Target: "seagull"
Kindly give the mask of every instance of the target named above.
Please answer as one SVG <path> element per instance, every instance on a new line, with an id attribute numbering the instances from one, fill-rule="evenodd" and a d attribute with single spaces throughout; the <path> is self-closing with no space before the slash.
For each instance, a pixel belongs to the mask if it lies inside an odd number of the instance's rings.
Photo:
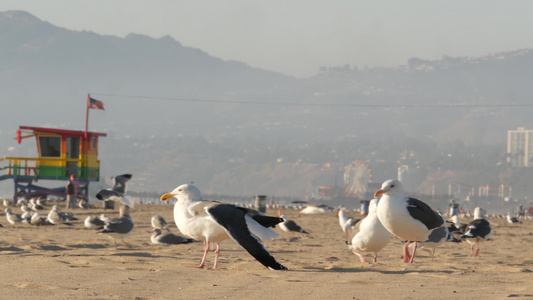
<path id="1" fill-rule="evenodd" d="M 41 214 L 36 212 L 31 216 L 30 223 L 30 224 L 36 226 L 47 225 L 51 225 L 51 223 L 47 221 L 47 217 L 46 217 Z"/>
<path id="2" fill-rule="evenodd" d="M 67 214 L 60 212 L 60 208 L 58 205 L 54 205 L 48 214 L 47 219 L 48 222 L 54 225 L 58 225 L 65 224 L 71 226 L 70 219 L 68 216 L 72 214 Z"/>
<path id="3" fill-rule="evenodd" d="M 91 206 L 88 201 L 84 201 L 83 199 L 79 199 L 78 202 L 78 207 L 82 209 L 90 209 L 91 207 Z"/>
<path id="4" fill-rule="evenodd" d="M 474 211 L 474 220 L 468 224 L 467 230 L 465 234 L 461 238 L 465 239 L 471 246 L 471 252 L 473 257 L 477 257 L 479 253 L 480 248 L 479 243 L 489 238 L 491 234 L 491 226 L 489 222 L 485 219 L 485 215 L 484 210 L 477 206 Z M 474 245 L 478 248 L 474 251 Z"/>
<path id="5" fill-rule="evenodd" d="M 3 200 L 3 204 L 6 208 L 7 207 L 13 206 L 13 201 L 9 200 L 5 198 Z"/>
<path id="6" fill-rule="evenodd" d="M 106 222 L 96 216 L 88 216 L 85 220 L 84 222 L 84 226 L 89 229 L 92 229 L 99 230 L 103 229 L 106 223 Z"/>
<path id="7" fill-rule="evenodd" d="M 21 216 L 21 215 L 13 213 L 10 207 L 9 207 L 5 209 L 6 218 L 8 222 L 12 225 L 12 227 L 19 223 L 23 221 L 23 219 Z"/>
<path id="8" fill-rule="evenodd" d="M 508 212 L 506 217 L 507 219 L 507 220 L 510 224 L 514 224 L 521 223 L 519 224 L 523 223 L 516 217 L 512 217 Z"/>
<path id="9" fill-rule="evenodd" d="M 312 214 L 329 213 L 327 206 L 322 205 L 318 206 L 310 204 L 309 204 L 299 212 L 302 214 Z"/>
<path id="10" fill-rule="evenodd" d="M 451 221 L 454 222 L 448 228 L 451 233 L 464 234 L 467 224 L 462 223 L 460 222 L 460 218 L 458 215 L 454 215 L 451 217 Z"/>
<path id="11" fill-rule="evenodd" d="M 359 231 L 352 239 L 349 248 L 359 258 L 362 263 L 367 263 L 367 261 L 363 255 L 358 252 L 374 252 L 374 257 L 373 261 L 377 263 L 377 253 L 389 243 L 390 237 L 390 233 L 381 223 L 377 215 L 378 200 L 373 198 L 370 202 L 368 215 L 362 220 L 359 226 Z"/>
<path id="12" fill-rule="evenodd" d="M 22 221 L 23 222 L 29 224 L 30 224 L 32 215 L 33 214 L 29 212 L 25 212 L 21 215 Z"/>
<path id="13" fill-rule="evenodd" d="M 169 233 L 162 234 L 161 230 L 158 228 L 154 228 L 152 231 L 153 233 L 151 237 L 151 242 L 154 244 L 168 245 L 179 244 L 189 243 L 193 242 L 193 240 L 169 232 Z"/>
<path id="14" fill-rule="evenodd" d="M 308 232 L 306 231 L 296 223 L 292 220 L 288 220 L 286 216 L 281 213 L 281 210 L 278 210 L 278 216 L 284 220 L 283 222 L 279 223 L 280 228 L 284 231 L 287 232 L 298 232 L 306 234 L 308 234 Z"/>
<path id="15" fill-rule="evenodd" d="M 43 206 L 47 206 L 46 199 L 47 198 L 39 198 L 36 200 L 36 204 Z"/>
<path id="16" fill-rule="evenodd" d="M 126 182 L 132 178 L 132 174 L 125 174 L 117 176 L 113 177 L 114 183 L 112 189 L 102 189 L 96 194 L 96 198 L 103 201 L 117 201 L 121 202 L 125 206 L 133 207 L 135 205 L 131 201 L 124 196 L 126 189 Z"/>
<path id="17" fill-rule="evenodd" d="M 433 260 L 436 247 L 437 247 L 449 240 L 452 241 L 457 241 L 450 233 L 447 226 L 442 226 L 433 230 L 428 237 L 428 241 L 420 242 L 419 245 L 423 248 L 429 250 L 431 253 L 431 257 Z"/>
<path id="18" fill-rule="evenodd" d="M 403 186 L 399 180 L 395 179 L 384 181 L 380 190 L 375 193 L 376 198 L 381 196 L 377 210 L 378 218 L 386 229 L 403 240 L 407 240 L 404 246 L 404 262 L 413 263 L 417 247 L 418 242 L 426 241 L 432 230 L 442 226 L 444 222 L 443 218 L 426 204 L 418 199 L 407 197 L 405 195 Z M 414 242 L 413 253 L 409 254 L 408 247 L 411 242 Z"/>
<path id="19" fill-rule="evenodd" d="M 29 201 L 29 205 L 30 209 L 35 210 L 33 211 L 39 210 L 43 210 L 45 209 L 44 206 L 37 204 L 35 198 L 31 198 Z"/>
<path id="20" fill-rule="evenodd" d="M 347 239 L 347 241 L 350 237 L 355 225 L 361 220 L 359 219 L 354 219 L 345 214 L 345 210 L 346 209 L 342 208 L 337 212 L 337 214 L 341 228 L 346 235 Z"/>
<path id="21" fill-rule="evenodd" d="M 168 225 L 165 219 L 159 215 L 154 215 L 151 220 L 151 224 L 154 229 L 161 229 L 159 230 L 165 229 L 169 232 Z"/>
<path id="22" fill-rule="evenodd" d="M 196 240 L 202 240 L 204 244 L 204 255 L 198 268 L 204 268 L 206 257 L 210 249 L 210 243 L 216 244 L 215 257 L 213 269 L 217 268 L 220 251 L 220 241 L 231 238 L 246 250 L 252 256 L 267 268 L 275 270 L 286 270 L 287 268 L 280 264 L 262 244 L 261 240 L 274 238 L 278 234 L 267 228 L 274 226 L 284 220 L 282 218 L 266 216 L 254 210 L 230 204 L 203 200 L 198 188 L 189 184 L 179 186 L 171 192 L 163 195 L 159 198 L 163 201 L 173 198 L 177 199 L 174 208 L 174 219 L 179 230 L 184 234 Z"/>
<path id="23" fill-rule="evenodd" d="M 119 218 L 114 218 L 109 222 L 105 224 L 104 229 L 97 233 L 102 233 L 108 235 L 108 237 L 112 238 L 114 243 L 115 248 L 117 248 L 116 240 L 120 239 L 126 247 L 130 248 L 130 245 L 124 241 L 124 238 L 128 236 L 132 232 L 134 228 L 134 224 L 132 219 L 129 214 L 129 206 L 125 205 L 120 207 L 120 211 Z"/>

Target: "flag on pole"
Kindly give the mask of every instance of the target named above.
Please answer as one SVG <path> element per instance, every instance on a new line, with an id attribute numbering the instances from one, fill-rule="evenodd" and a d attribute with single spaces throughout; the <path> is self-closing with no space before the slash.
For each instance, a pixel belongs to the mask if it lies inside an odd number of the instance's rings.
<path id="1" fill-rule="evenodd" d="M 98 109 L 105 110 L 105 107 L 104 102 L 100 101 L 90 97 L 89 99 L 90 99 L 88 108 L 94 109 Z"/>

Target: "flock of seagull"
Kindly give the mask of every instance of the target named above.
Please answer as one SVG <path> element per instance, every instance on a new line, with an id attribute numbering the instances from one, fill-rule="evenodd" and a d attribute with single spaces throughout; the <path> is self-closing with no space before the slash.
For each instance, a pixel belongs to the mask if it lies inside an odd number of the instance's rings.
<path id="1" fill-rule="evenodd" d="M 400 181 L 393 179 L 384 182 L 369 204 L 368 214 L 361 220 L 349 217 L 342 207 L 337 213 L 340 227 L 345 234 L 347 247 L 364 263 L 368 262 L 363 253 L 373 253 L 373 262 L 377 262 L 378 253 L 388 244 L 392 234 L 403 241 L 403 262 L 413 264 L 417 249 L 421 247 L 429 249 L 433 257 L 435 248 L 447 241 L 454 242 L 467 241 L 471 246 L 471 253 L 474 258 L 479 255 L 480 243 L 491 237 L 491 226 L 485 217 L 485 211 L 478 206 L 474 212 L 474 220 L 467 224 L 462 224 L 457 214 L 448 221 L 421 200 L 405 196 L 405 191 Z M 220 242 L 229 238 L 236 242 L 262 265 L 273 270 L 287 270 L 264 246 L 263 241 L 271 239 L 279 235 L 271 229 L 278 225 L 282 231 L 309 234 L 301 226 L 290 220 L 279 209 L 277 217 L 268 216 L 253 209 L 233 204 L 204 200 L 199 189 L 190 184 L 184 184 L 159 197 L 162 202 L 172 198 L 176 200 L 174 207 L 174 220 L 182 236 L 171 233 L 167 223 L 159 214 L 151 218 L 152 232 L 150 239 L 153 244 L 168 245 L 188 243 L 195 241 L 203 241 L 204 253 L 198 268 L 205 268 L 208 252 L 214 247 L 215 256 L 213 269 L 217 269 L 220 252 Z M 131 246 L 124 240 L 133 230 L 135 225 L 128 210 L 135 205 L 125 197 L 126 183 L 132 178 L 131 173 L 114 177 L 114 184 L 112 188 L 99 191 L 96 196 L 98 200 L 121 202 L 119 216 L 111 219 L 104 214 L 99 216 L 89 215 L 84 222 L 85 227 L 110 237 L 116 247 L 119 240 L 126 248 Z M 59 205 L 54 205 L 46 216 L 38 212 L 43 211 L 48 204 L 39 199 L 31 199 L 28 203 L 24 202 L 20 203 L 23 214 L 15 214 L 9 206 L 5 210 L 7 220 L 13 227 L 22 222 L 32 225 L 64 225 L 71 226 L 70 221 L 76 219 L 75 213 L 61 212 Z M 327 208 L 309 205 L 301 213 L 321 213 L 328 212 Z M 513 224 L 521 221 L 508 215 L 508 221 Z"/>

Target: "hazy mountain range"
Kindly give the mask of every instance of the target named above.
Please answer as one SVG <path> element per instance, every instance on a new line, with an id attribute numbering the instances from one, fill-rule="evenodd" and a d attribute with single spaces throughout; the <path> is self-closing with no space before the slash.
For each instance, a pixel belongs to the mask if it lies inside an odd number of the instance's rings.
<path id="1" fill-rule="evenodd" d="M 526 197 L 530 191 L 525 175 L 530 170 L 512 170 L 505 162 L 507 130 L 519 127 L 533 128 L 532 106 L 533 50 L 525 49 L 479 57 L 445 57 L 431 61 L 414 58 L 396 68 L 359 68 L 351 66 L 324 66 L 311 78 L 298 79 L 270 70 L 256 69 L 241 62 L 220 60 L 201 50 L 183 46 L 170 36 L 156 38 L 135 34 L 122 38 L 60 28 L 22 11 L 0 12 L 0 78 L 2 113 L 0 120 L 1 156 L 32 156 L 35 150 L 31 140 L 17 145 L 12 138 L 19 125 L 50 126 L 83 130 L 85 123 L 85 104 L 88 93 L 105 103 L 106 111 L 90 111 L 89 130 L 109 133 L 101 142 L 102 174 L 106 177 L 125 172 L 133 172 L 132 189 L 147 191 L 167 191 L 182 183 L 193 181 L 205 192 L 244 195 L 260 194 L 296 196 L 310 195 L 318 185 L 342 184 L 344 167 L 354 160 L 369 161 L 373 181 L 380 182 L 397 176 L 397 166 L 408 165 L 417 172 L 418 181 L 409 186 L 411 191 L 427 193 L 434 185 L 439 193 L 446 193 L 450 185 L 476 186 L 487 182 L 512 184 L 515 197 Z"/>

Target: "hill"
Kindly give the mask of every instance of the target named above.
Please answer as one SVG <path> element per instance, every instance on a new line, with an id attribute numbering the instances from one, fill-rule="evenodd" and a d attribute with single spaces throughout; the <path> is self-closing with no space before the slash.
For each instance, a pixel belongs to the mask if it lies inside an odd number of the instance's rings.
<path id="1" fill-rule="evenodd" d="M 532 78 L 533 52 L 527 49 L 478 57 L 445 57 L 432 61 L 413 58 L 397 68 L 360 68 L 348 65 L 323 67 L 311 78 L 297 79 L 269 70 L 261 70 L 237 61 L 224 61 L 201 50 L 184 46 L 170 36 L 154 38 L 133 33 L 123 38 L 60 28 L 22 11 L 0 12 L 0 82 L 5 113 L 0 120 L 1 156 L 29 156 L 33 150 L 13 143 L 14 131 L 21 125 L 84 129 L 85 100 L 88 93 L 106 103 L 106 112 L 90 111 L 90 130 L 109 133 L 100 146 L 104 177 L 128 171 L 138 175 L 132 185 L 142 190 L 164 190 L 184 182 L 194 181 L 209 193 L 286 195 L 291 196 L 309 195 L 317 185 L 330 185 L 342 178 L 343 166 L 355 160 L 369 161 L 376 182 L 397 176 L 397 167 L 405 164 L 418 171 L 419 183 L 412 187 L 413 192 L 427 192 L 432 185 L 445 192 L 450 184 L 466 184 L 472 186 L 489 181 L 507 183 L 517 176 L 505 163 L 506 131 L 518 127 L 533 128 L 530 111 L 532 88 L 527 79 Z M 520 198 L 529 193 L 529 187 L 524 186 L 513 189 Z M 332 169 L 325 166 L 341 166 Z"/>

